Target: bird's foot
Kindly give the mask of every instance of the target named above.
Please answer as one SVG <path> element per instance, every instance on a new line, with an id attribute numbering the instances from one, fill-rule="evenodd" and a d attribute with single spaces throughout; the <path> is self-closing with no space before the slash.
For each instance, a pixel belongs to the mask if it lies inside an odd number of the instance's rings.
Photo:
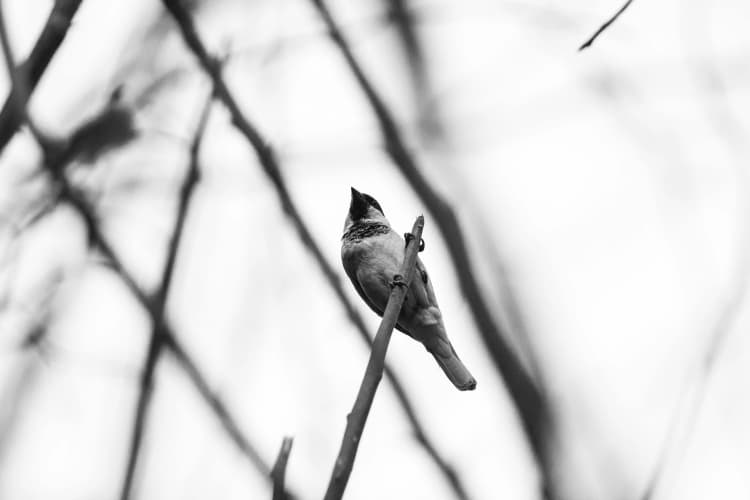
<path id="1" fill-rule="evenodd" d="M 413 239 L 414 239 L 414 235 L 411 233 L 404 233 L 405 242 L 405 246 L 408 246 L 409 242 Z M 420 238 L 419 246 L 417 251 L 422 252 L 425 248 L 425 244 L 424 239 Z"/>
<path id="2" fill-rule="evenodd" d="M 404 278 L 401 274 L 394 274 L 393 279 L 390 283 L 390 288 L 392 289 L 398 286 L 406 288 L 407 284 Z"/>

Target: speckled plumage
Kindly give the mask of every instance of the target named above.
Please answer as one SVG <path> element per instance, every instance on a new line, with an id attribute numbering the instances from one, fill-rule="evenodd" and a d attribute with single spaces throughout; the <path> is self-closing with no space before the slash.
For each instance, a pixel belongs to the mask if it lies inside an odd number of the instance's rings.
<path id="1" fill-rule="evenodd" d="M 374 222 L 366 223 L 362 222 L 352 223 L 350 228 L 343 233 L 342 240 L 347 240 L 350 242 L 358 242 L 363 239 L 375 235 L 388 233 L 392 229 L 388 225 L 381 223 Z"/>
<path id="2" fill-rule="evenodd" d="M 379 204 L 371 196 L 360 193 L 352 188 L 352 201 L 342 237 L 342 263 L 357 292 L 372 310 L 382 316 L 390 294 L 390 284 L 394 275 L 398 273 L 405 254 L 405 239 L 392 229 Z M 473 390 L 477 383 L 456 354 L 447 336 L 432 285 L 423 263 L 417 258 L 415 275 L 411 282 L 397 322 L 396 328 L 422 343 L 435 358 L 440 366 L 456 387 L 462 390 Z"/>

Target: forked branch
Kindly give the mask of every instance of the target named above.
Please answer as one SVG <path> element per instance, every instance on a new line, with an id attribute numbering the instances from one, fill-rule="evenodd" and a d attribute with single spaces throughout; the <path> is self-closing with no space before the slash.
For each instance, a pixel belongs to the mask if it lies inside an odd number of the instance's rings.
<path id="1" fill-rule="evenodd" d="M 287 463 L 293 442 L 293 438 L 288 436 L 283 438 L 281 447 L 275 463 L 271 472 L 271 476 L 273 481 L 273 491 L 272 500 L 289 500 L 290 498 L 285 489 L 285 479 Z"/>

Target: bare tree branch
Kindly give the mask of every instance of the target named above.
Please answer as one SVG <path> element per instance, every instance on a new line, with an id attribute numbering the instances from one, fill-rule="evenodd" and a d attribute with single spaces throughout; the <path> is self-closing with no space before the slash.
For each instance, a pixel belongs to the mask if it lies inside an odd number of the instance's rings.
<path id="1" fill-rule="evenodd" d="M 236 421 L 231 415 L 226 405 L 218 395 L 212 390 L 194 362 L 173 334 L 169 334 L 165 341 L 170 351 L 207 404 L 216 415 L 225 431 L 240 450 L 255 466 L 258 471 L 263 475 L 270 478 L 271 468 L 262 458 L 255 448 L 244 435 Z"/>
<path id="2" fill-rule="evenodd" d="M 59 192 L 54 195 L 54 203 L 65 201 L 73 207 L 82 219 L 86 228 L 90 246 L 96 248 L 103 254 L 112 270 L 116 273 L 141 305 L 148 313 L 153 324 L 159 328 L 158 333 L 164 346 L 172 352 L 178 364 L 185 372 L 205 402 L 217 417 L 230 438 L 261 474 L 270 479 L 270 469 L 244 434 L 221 399 L 214 392 L 192 358 L 187 353 L 172 330 L 166 317 L 158 322 L 153 299 L 143 291 L 124 267 L 117 255 L 103 234 L 93 211 L 82 193 L 69 184 L 65 176 L 64 167 L 81 149 L 81 142 L 87 142 L 89 134 L 83 132 L 91 129 L 96 136 L 97 132 L 91 122 L 86 123 L 73 134 L 72 139 L 58 144 L 48 140 L 37 131 L 24 106 L 17 111 L 29 125 L 43 151 L 45 167 L 59 188 Z M 16 78 L 12 57 L 2 21 L 2 5 L 0 3 L 0 42 L 4 39 L 3 46 L 12 80 Z M 185 190 L 197 181 L 197 170 L 186 177 L 180 197 L 181 201 L 187 195 Z M 132 138 L 130 133 L 107 134 L 108 138 L 114 137 L 116 142 L 123 138 Z M 191 153 L 191 159 L 196 159 L 199 136 L 196 136 Z M 175 257 L 171 257 L 166 268 L 172 275 Z M 130 120 L 115 119 L 116 122 L 127 125 L 122 130 L 129 130 Z M 89 157 L 97 146 L 82 149 Z M 197 168 L 197 164 L 193 161 L 190 166 L 191 171 Z M 170 245 L 176 245 L 177 240 L 173 237 Z M 166 301 L 166 292 L 160 300 Z M 289 499 L 295 498 L 289 493 Z M 171 282 L 171 276 L 166 281 Z"/>
<path id="3" fill-rule="evenodd" d="M 270 467 L 263 460 L 260 455 L 241 430 L 235 419 L 221 399 L 211 388 L 206 378 L 186 351 L 169 324 L 165 319 L 162 329 L 165 345 L 173 355 L 207 405 L 216 416 L 227 434 L 238 448 L 250 461 L 262 475 L 269 477 Z M 103 235 L 93 214 L 87 203 L 76 193 L 68 188 L 66 198 L 70 202 L 85 221 L 92 245 L 102 252 L 112 268 L 136 298 L 141 306 L 146 309 L 153 321 L 153 309 L 148 295 L 143 292 L 124 267 Z"/>
<path id="4" fill-rule="evenodd" d="M 347 425 L 324 499 L 325 500 L 338 500 L 342 498 L 350 475 L 367 418 L 374 399 L 377 388 L 383 375 L 386 354 L 391 335 L 399 316 L 408 287 L 414 274 L 418 250 L 425 219 L 421 215 L 416 219 L 411 232 L 412 238 L 408 238 L 403 262 L 398 275 L 393 277 L 392 288 L 382 319 L 374 340 L 371 353 L 361 385 L 352 410 L 347 416 Z"/>
<path id="5" fill-rule="evenodd" d="M 244 434 L 224 403 L 212 389 L 192 358 L 187 353 L 166 319 L 161 330 L 165 338 L 166 346 L 175 357 L 179 366 L 183 369 L 205 402 L 217 417 L 228 435 L 238 448 L 263 476 L 269 477 L 270 469 Z M 81 194 L 69 186 L 64 176 L 58 176 L 61 187 L 61 198 L 73 206 L 84 221 L 91 246 L 95 247 L 103 254 L 112 270 L 117 274 L 154 322 L 154 313 L 151 298 L 142 290 L 122 264 L 120 260 L 102 233 L 93 211 Z M 54 166 L 49 169 L 54 172 L 62 172 L 61 166 Z"/>
<path id="6" fill-rule="evenodd" d="M 289 496 L 285 490 L 285 477 L 287 464 L 293 441 L 293 437 L 283 437 L 282 444 L 277 459 L 271 472 L 271 476 L 273 479 L 273 489 L 272 500 L 289 500 Z"/>
<path id="7" fill-rule="evenodd" d="M 452 208 L 431 185 L 408 150 L 391 113 L 355 58 L 351 49 L 339 29 L 325 3 L 321 0 L 312 0 L 328 29 L 333 42 L 339 49 L 372 108 L 379 123 L 386 149 L 395 164 L 436 220 L 453 262 L 463 292 L 486 347 L 490 354 L 499 373 L 503 379 L 518 410 L 528 439 L 545 476 L 545 480 L 549 480 L 545 452 L 546 435 L 549 429 L 549 415 L 543 393 L 527 373 L 519 359 L 507 343 L 506 336 L 497 324 L 484 298 L 472 268 L 468 251 L 458 219 Z"/>
<path id="8" fill-rule="evenodd" d="M 44 149 L 48 151 L 50 147 L 50 141 L 39 132 L 34 123 L 28 115 L 26 105 L 29 98 L 29 90 L 20 70 L 16 69 L 15 60 L 7 34 L 4 17 L 4 10 L 0 4 L 0 44 L 4 58 L 7 72 L 11 83 L 11 95 L 6 103 L 18 118 L 19 124 L 26 122 L 35 138 Z"/>
<path id="9" fill-rule="evenodd" d="M 156 368 L 163 349 L 167 342 L 167 335 L 165 330 L 167 301 L 173 280 L 175 265 L 192 195 L 199 178 L 199 152 L 212 101 L 209 95 L 202 110 L 190 148 L 189 167 L 180 190 L 176 218 L 173 231 L 168 244 L 166 261 L 159 287 L 152 301 L 152 331 L 140 381 L 140 390 L 134 417 L 130 449 L 120 499 L 125 500 L 130 498 L 137 463 L 145 430 L 147 414 L 152 400 Z"/>
<path id="10" fill-rule="evenodd" d="M 212 79 L 217 98 L 223 102 L 230 114 L 232 123 L 254 148 L 262 168 L 274 187 L 281 203 L 282 209 L 289 218 L 299 238 L 314 258 L 329 285 L 364 342 L 370 347 L 372 342 L 365 323 L 354 304 L 348 298 L 338 275 L 325 257 L 316 241 L 304 222 L 285 184 L 274 151 L 240 109 L 222 76 L 220 66 L 215 58 L 210 55 L 200 38 L 190 15 L 179 0 L 162 0 L 165 6 L 173 16 L 189 49 L 193 52 L 201 66 Z M 439 453 L 429 438 L 414 409 L 399 379 L 390 367 L 386 367 L 385 374 L 390 383 L 419 443 L 432 459 L 446 479 L 457 497 L 461 499 L 467 499 L 466 493 L 456 472 Z"/>
<path id="11" fill-rule="evenodd" d="M 582 51 L 592 45 L 594 41 L 598 38 L 600 34 L 608 28 L 611 24 L 615 22 L 624 11 L 629 7 L 633 0 L 627 0 L 618 11 L 609 19 L 605 23 L 601 25 L 597 31 L 578 48 L 578 51 Z"/>
<path id="12" fill-rule="evenodd" d="M 416 27 L 416 15 L 410 5 L 410 0 L 384 0 L 387 11 L 387 21 L 392 21 L 404 53 L 406 57 L 407 69 L 411 78 L 415 100 L 420 108 L 420 112 L 423 116 L 428 110 L 425 104 L 428 88 L 428 77 L 424 51 Z M 421 118 L 429 118 L 424 116 Z"/>
<path id="13" fill-rule="evenodd" d="M 425 49 L 418 30 L 420 18 L 425 16 L 424 5 L 420 5 L 412 0 L 383 0 L 386 7 L 386 20 L 393 25 L 405 57 L 405 69 L 410 77 L 412 97 L 416 108 L 418 125 L 421 139 L 429 144 L 439 144 L 445 142 L 447 138 L 444 125 L 441 118 L 440 103 L 434 97 L 428 64 L 429 60 L 425 55 Z"/>
<path id="14" fill-rule="evenodd" d="M 22 69 L 16 67 L 2 16 L 2 9 L 0 9 L 0 24 L 4 27 L 0 31 L 0 40 L 7 68 L 11 81 L 11 95 L 6 105 L 11 106 L 16 116 L 20 117 L 21 123 L 26 122 L 35 138 L 42 148 L 47 161 L 47 166 L 63 167 L 75 159 L 90 163 L 105 152 L 125 144 L 136 137 L 132 114 L 128 108 L 112 102 L 100 113 L 90 120 L 79 126 L 67 141 L 54 141 L 42 134 L 28 115 L 27 106 L 32 89 L 26 81 Z"/>
<path id="15" fill-rule="evenodd" d="M 20 82 L 13 82 L 11 90 L 0 112 L 0 153 L 24 121 L 23 111 L 26 107 L 29 98 L 45 71 L 49 63 L 66 36 L 72 20 L 81 3 L 81 0 L 56 0 L 49 15 L 41 34 L 27 59 L 16 68 Z"/>
<path id="16" fill-rule="evenodd" d="M 395 26 L 404 51 L 409 61 L 413 79 L 419 81 L 425 78 L 425 70 L 423 50 L 417 33 L 415 27 L 415 16 L 409 5 L 409 0 L 385 0 L 385 4 L 388 10 L 387 12 L 388 20 L 392 20 Z"/>

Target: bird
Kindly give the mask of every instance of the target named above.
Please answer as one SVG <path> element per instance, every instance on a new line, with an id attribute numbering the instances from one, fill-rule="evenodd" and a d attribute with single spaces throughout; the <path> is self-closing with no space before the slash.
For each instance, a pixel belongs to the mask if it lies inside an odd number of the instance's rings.
<path id="1" fill-rule="evenodd" d="M 382 317 L 389 298 L 394 277 L 398 274 L 405 256 L 406 240 L 392 228 L 380 205 L 372 196 L 358 191 L 352 187 L 350 204 L 343 231 L 341 253 L 343 267 L 359 295 L 374 312 Z M 447 335 L 430 278 L 423 263 L 417 258 L 414 277 L 408 287 L 404 302 L 395 328 L 422 343 L 432 355 L 449 380 L 461 391 L 475 390 L 476 380 L 458 357 Z"/>

